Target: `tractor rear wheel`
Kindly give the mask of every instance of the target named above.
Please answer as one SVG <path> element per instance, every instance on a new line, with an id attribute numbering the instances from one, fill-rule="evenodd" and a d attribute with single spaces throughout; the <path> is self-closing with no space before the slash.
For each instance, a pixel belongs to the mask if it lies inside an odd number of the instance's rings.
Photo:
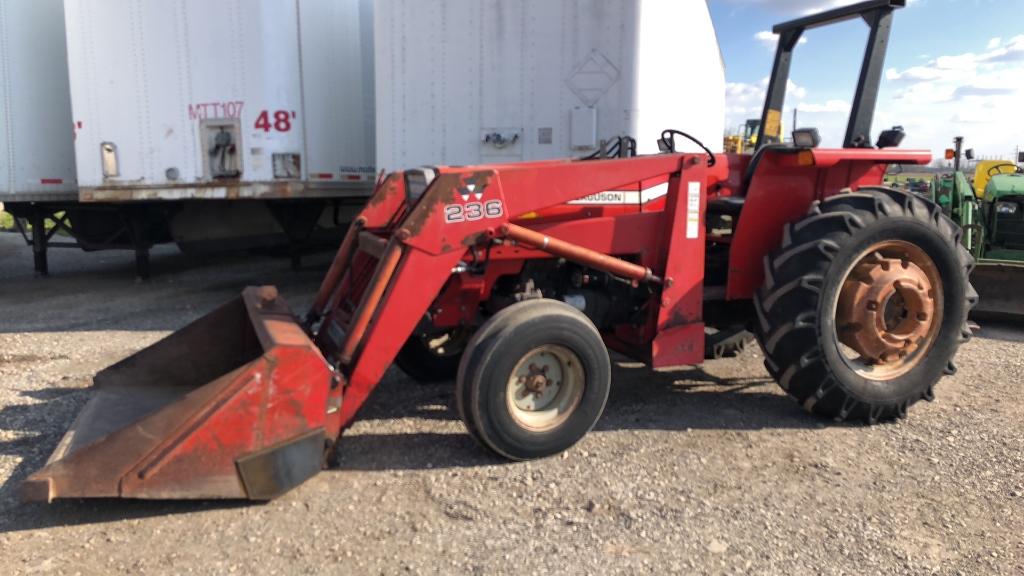
<path id="1" fill-rule="evenodd" d="M 953 358 L 960 344 L 970 337 L 966 316 L 978 297 L 968 279 L 974 260 L 960 243 L 960 230 L 936 205 L 921 197 L 886 188 L 862 188 L 859 193 L 838 195 L 814 204 L 805 218 L 787 227 L 781 249 L 765 258 L 765 283 L 755 296 L 757 336 L 766 356 L 765 366 L 781 386 L 810 412 L 839 420 L 854 419 L 871 423 L 905 416 L 909 407 L 921 399 L 932 400 L 935 385 L 942 375 L 955 373 Z"/>
<path id="2" fill-rule="evenodd" d="M 395 362 L 402 371 L 418 382 L 426 384 L 453 380 L 456 376 L 461 357 L 470 335 L 469 328 L 456 328 L 442 333 L 426 334 L 412 334 L 397 355 Z"/>
<path id="3" fill-rule="evenodd" d="M 611 369 L 607 350 L 599 333 L 590 320 L 575 308 L 558 301 L 544 299 L 525 301 L 506 308 L 487 321 L 470 341 L 460 364 L 456 387 L 456 398 L 459 412 L 470 434 L 486 448 L 504 457 L 515 460 L 538 458 L 560 453 L 575 444 L 591 429 L 601 416 L 609 393 Z"/>

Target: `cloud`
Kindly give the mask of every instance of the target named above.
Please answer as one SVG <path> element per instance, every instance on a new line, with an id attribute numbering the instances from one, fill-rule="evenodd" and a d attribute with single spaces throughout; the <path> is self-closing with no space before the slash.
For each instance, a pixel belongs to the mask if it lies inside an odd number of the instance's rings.
<path id="1" fill-rule="evenodd" d="M 802 113 L 841 113 L 848 114 L 851 109 L 851 104 L 847 101 L 836 99 L 831 99 L 822 104 L 810 103 L 800 103 L 797 107 L 798 111 Z"/>
<path id="2" fill-rule="evenodd" d="M 1005 42 L 998 38 L 991 39 L 986 46 L 992 47 L 981 53 L 970 52 L 936 57 L 923 65 L 915 66 L 902 70 L 891 68 L 886 71 L 886 79 L 903 86 L 897 93 L 898 98 L 920 103 L 927 102 L 933 103 L 963 100 L 972 97 L 1010 96 L 1020 93 L 1024 96 L 1024 67 L 1008 65 L 1024 61 L 1024 35 L 1018 35 Z"/>
<path id="3" fill-rule="evenodd" d="M 808 101 L 811 92 L 805 87 L 790 80 L 788 84 L 786 104 L 783 114 L 783 128 L 786 133 L 797 127 L 815 127 L 819 129 L 825 146 L 840 146 L 844 134 L 851 104 L 847 101 L 836 99 L 827 99 L 823 101 Z M 728 132 L 733 133 L 743 125 L 747 119 L 760 118 L 762 113 L 769 79 L 766 77 L 755 83 L 731 82 L 726 85 L 726 124 Z M 798 110 L 798 126 L 792 126 L 794 107 Z"/>
<path id="4" fill-rule="evenodd" d="M 769 78 L 766 77 L 756 83 L 730 82 L 726 84 L 726 125 L 728 130 L 733 131 L 739 126 L 743 125 L 747 119 L 760 118 L 764 106 Z M 809 91 L 804 87 L 790 80 L 787 87 L 787 101 L 791 104 L 787 107 L 785 115 L 787 131 L 789 127 L 788 118 L 792 118 L 792 110 L 794 103 L 803 110 L 803 102 Z M 826 108 L 822 105 L 810 105 L 814 108 Z"/>
<path id="5" fill-rule="evenodd" d="M 997 38 L 977 41 L 985 49 L 935 57 L 923 64 L 902 69 L 889 68 L 885 75 L 888 82 L 879 103 L 879 118 L 905 126 L 908 133 L 906 146 L 940 149 L 956 135 L 963 135 L 979 153 L 987 155 L 1004 155 L 1016 145 L 1024 132 L 1024 109 L 1020 104 L 1024 99 L 1024 34 L 1007 39 Z"/>
<path id="6" fill-rule="evenodd" d="M 725 94 L 727 110 L 730 125 L 760 115 L 763 109 L 769 78 L 766 77 L 756 84 L 737 82 L 727 82 Z M 789 80 L 787 84 L 787 101 L 801 101 L 807 97 L 808 89 Z"/>
<path id="7" fill-rule="evenodd" d="M 997 119 L 996 115 L 991 110 L 975 109 L 956 111 L 950 119 L 953 124 L 986 124 L 991 123 Z"/>
<path id="8" fill-rule="evenodd" d="M 982 55 L 980 61 L 985 62 L 1013 62 L 1024 61 L 1024 34 L 1012 38 L 1003 45 L 998 46 L 986 53 Z"/>
<path id="9" fill-rule="evenodd" d="M 1016 93 L 1017 89 L 1011 87 L 989 86 L 968 85 L 955 88 L 953 95 L 953 100 L 958 100 L 968 96 L 989 96 L 1012 95 Z"/>
<path id="10" fill-rule="evenodd" d="M 891 126 L 902 125 L 908 130 L 904 148 L 930 149 L 940 154 L 956 136 L 964 136 L 971 147 L 983 155 L 1004 156 L 1024 141 L 1024 72 L 1024 33 L 1009 37 L 977 37 L 971 50 L 942 53 L 943 44 L 938 43 L 905 67 L 893 67 L 886 70 L 873 128 L 874 135 Z M 833 98 L 848 95 L 831 93 L 824 86 L 818 94 L 800 86 L 800 95 L 790 89 L 784 114 L 787 132 L 794 105 L 799 111 L 800 126 L 814 126 L 820 129 L 826 146 L 840 145 L 850 107 L 848 101 Z M 752 8 L 779 15 L 781 20 L 855 3 L 855 0 L 718 0 L 735 8 L 734 15 L 744 8 Z M 745 119 L 759 116 L 763 105 L 766 80 L 759 83 L 731 83 L 726 89 L 728 126 L 740 126 Z M 774 48 L 778 40 L 772 33 L 763 30 L 752 39 L 766 48 Z M 921 0 L 908 0 L 909 5 L 922 5 Z"/>
<path id="11" fill-rule="evenodd" d="M 997 69 L 993 65 L 1016 62 L 1024 62 L 1024 34 L 1013 37 L 1004 44 L 1000 38 L 994 38 L 988 42 L 989 48 L 984 52 L 978 53 L 970 52 L 953 55 L 940 56 L 929 61 L 925 64 L 908 68 L 902 71 L 892 68 L 886 71 L 886 79 L 892 81 L 904 81 L 910 83 L 916 83 L 926 81 L 961 81 L 968 80 L 986 67 L 989 71 Z"/>
<path id="12" fill-rule="evenodd" d="M 777 47 L 779 36 L 776 34 L 768 30 L 758 32 L 754 35 L 754 39 L 763 45 L 764 47 L 774 51 Z M 797 44 L 807 44 L 807 39 L 805 36 L 801 36 Z"/>

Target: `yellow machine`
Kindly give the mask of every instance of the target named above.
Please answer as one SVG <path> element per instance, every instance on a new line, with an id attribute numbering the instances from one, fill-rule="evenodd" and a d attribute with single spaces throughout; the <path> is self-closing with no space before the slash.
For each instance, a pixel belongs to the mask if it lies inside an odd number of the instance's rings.
<path id="1" fill-rule="evenodd" d="M 1018 172 L 1018 166 L 1011 161 L 1003 160 L 987 160 L 977 162 L 973 184 L 974 192 L 979 198 L 983 197 L 988 183 L 992 177 L 1001 174 L 1014 174 Z"/>
<path id="2" fill-rule="evenodd" d="M 760 126 L 760 119 L 748 119 L 744 125 L 737 128 L 734 134 L 725 136 L 724 143 L 724 148 L 726 153 L 740 154 L 752 151 L 756 148 L 758 133 Z"/>

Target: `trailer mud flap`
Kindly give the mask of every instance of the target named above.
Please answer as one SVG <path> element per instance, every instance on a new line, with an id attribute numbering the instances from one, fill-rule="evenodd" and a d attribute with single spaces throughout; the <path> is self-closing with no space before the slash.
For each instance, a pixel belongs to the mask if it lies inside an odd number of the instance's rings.
<path id="1" fill-rule="evenodd" d="M 267 501 L 302 483 L 320 470 L 327 441 L 324 429 L 329 397 L 340 381 L 272 287 L 246 288 L 242 296 L 151 346 L 97 374 L 93 394 L 43 469 L 28 477 L 22 489 L 25 499 L 51 501 L 56 498 L 117 497 L 152 499 L 179 498 L 243 498 Z"/>

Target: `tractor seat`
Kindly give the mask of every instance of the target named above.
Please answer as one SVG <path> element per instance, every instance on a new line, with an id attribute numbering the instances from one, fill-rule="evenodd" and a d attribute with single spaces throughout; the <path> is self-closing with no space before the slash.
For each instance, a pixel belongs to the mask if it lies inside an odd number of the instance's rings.
<path id="1" fill-rule="evenodd" d="M 745 202 L 745 197 L 727 196 L 709 200 L 707 208 L 708 212 L 727 215 L 738 216 L 742 210 Z"/>

